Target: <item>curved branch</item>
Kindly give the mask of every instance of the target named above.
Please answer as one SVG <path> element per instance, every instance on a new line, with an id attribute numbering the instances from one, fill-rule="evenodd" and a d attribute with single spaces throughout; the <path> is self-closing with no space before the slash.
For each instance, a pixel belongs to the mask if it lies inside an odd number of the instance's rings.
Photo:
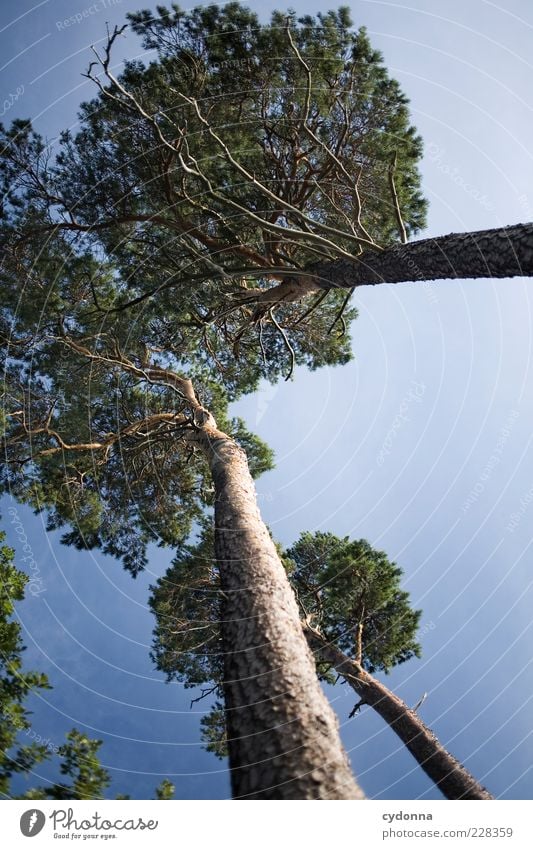
<path id="1" fill-rule="evenodd" d="M 327 641 L 323 634 L 306 622 L 302 626 L 310 648 L 316 653 L 317 658 L 331 664 L 355 691 L 361 700 L 349 716 L 351 716 L 364 704 L 371 706 L 387 723 L 398 736 L 429 777 L 434 781 L 447 799 L 467 799 L 488 800 L 494 797 L 444 748 L 435 735 L 423 722 L 418 715 L 381 683 L 364 670 L 361 664 L 351 659 L 333 644 Z"/>
<path id="2" fill-rule="evenodd" d="M 399 203 L 394 177 L 397 161 L 397 152 L 395 152 L 388 170 L 389 184 L 393 202 L 394 209 L 401 241 L 405 245 L 407 242 L 407 232 L 403 220 Z"/>

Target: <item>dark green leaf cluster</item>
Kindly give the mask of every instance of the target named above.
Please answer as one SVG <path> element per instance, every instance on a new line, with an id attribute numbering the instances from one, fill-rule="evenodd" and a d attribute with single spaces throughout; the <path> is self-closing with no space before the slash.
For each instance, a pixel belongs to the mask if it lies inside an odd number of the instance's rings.
<path id="1" fill-rule="evenodd" d="M 103 798 L 106 789 L 109 785 L 111 780 L 108 771 L 101 766 L 98 755 L 98 751 L 102 745 L 102 741 L 89 738 L 77 729 L 73 729 L 66 735 L 66 743 L 60 747 L 59 754 L 62 759 L 60 767 L 60 774 L 71 780 L 57 783 L 33 791 L 31 798 L 66 799 L 94 799 Z"/>
<path id="2" fill-rule="evenodd" d="M 221 594 L 218 571 L 213 555 L 214 545 L 213 528 L 205 521 L 197 545 L 185 545 L 181 547 L 164 577 L 153 587 L 149 604 L 156 618 L 152 658 L 158 669 L 164 672 L 169 680 L 178 680 L 190 688 L 222 681 L 223 673 L 221 636 L 219 625 L 221 617 Z"/>
<path id="3" fill-rule="evenodd" d="M 47 748 L 34 743 L 22 744 L 17 745 L 19 734 L 30 729 L 29 713 L 24 702 L 32 691 L 50 688 L 46 674 L 23 670 L 22 655 L 24 648 L 21 637 L 21 626 L 12 619 L 14 611 L 14 602 L 22 600 L 24 596 L 24 588 L 28 580 L 27 576 L 15 567 L 13 550 L 2 544 L 0 550 L 0 795 L 7 796 L 11 779 L 15 774 L 27 772 L 49 755 Z M 5 540 L 5 534 L 0 531 L 0 544 Z"/>
<path id="4" fill-rule="evenodd" d="M 201 738 L 205 749 L 213 754 L 218 758 L 222 760 L 228 756 L 227 729 L 224 705 L 221 701 L 216 701 L 212 708 L 202 718 L 200 722 L 201 728 Z"/>
<path id="5" fill-rule="evenodd" d="M 347 537 L 341 539 L 330 533 L 306 532 L 286 553 L 291 580 L 303 608 L 317 621 L 324 636 L 352 658 L 359 659 L 365 669 L 372 673 L 377 670 L 388 672 L 390 668 L 420 654 L 421 648 L 415 637 L 422 611 L 410 608 L 409 594 L 400 587 L 402 570 L 382 552 L 375 549 L 365 540 L 352 541 Z"/>
<path id="6" fill-rule="evenodd" d="M 151 383 L 142 376 L 148 355 L 151 366 L 172 369 L 193 380 L 197 396 L 216 418 L 220 428 L 234 436 L 246 450 L 254 476 L 272 467 L 273 453 L 237 419 L 229 418 L 225 389 L 212 377 L 201 353 L 194 362 L 187 362 L 181 349 L 163 346 L 158 327 L 145 310 L 133 323 L 130 315 L 120 313 L 95 321 L 91 285 L 97 275 L 102 293 L 109 280 L 91 257 L 74 255 L 57 234 L 42 249 L 39 262 L 32 265 L 19 255 L 7 260 L 3 275 L 2 350 L 0 356 L 3 372 L 2 435 L 5 456 L 0 471 L 0 487 L 39 511 L 48 511 L 48 529 L 67 528 L 62 541 L 82 549 L 98 548 L 121 559 L 134 576 L 145 565 L 148 543 L 176 546 L 185 540 L 211 499 L 209 471 L 204 459 L 183 440 L 184 427 L 190 427 L 191 412 L 179 391 L 167 382 Z M 21 298 L 17 262 L 29 276 Z M 130 370 L 121 364 L 121 357 L 133 366 Z"/>

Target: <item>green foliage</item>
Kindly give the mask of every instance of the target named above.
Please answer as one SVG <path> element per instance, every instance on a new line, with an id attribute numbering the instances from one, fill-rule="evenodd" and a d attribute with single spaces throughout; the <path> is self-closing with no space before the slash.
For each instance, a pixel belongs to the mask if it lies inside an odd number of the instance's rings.
<path id="1" fill-rule="evenodd" d="M 417 162 L 421 154 L 421 141 L 409 123 L 408 102 L 397 82 L 388 75 L 381 54 L 372 48 L 364 27 L 354 32 L 348 8 L 297 18 L 294 12 L 273 11 L 269 24 L 260 24 L 257 14 L 236 2 L 221 6 L 200 7 L 186 12 L 174 3 L 170 11 L 164 7 L 129 15 L 134 30 L 143 37 L 143 46 L 158 52 L 159 61 L 145 69 L 136 62 L 127 67 L 124 83 L 131 86 L 147 111 L 158 108 L 162 127 L 174 128 L 173 118 L 177 111 L 187 114 L 193 156 L 207 159 L 212 151 L 219 156 L 209 166 L 215 185 L 224 185 L 229 169 L 196 116 L 176 95 L 182 89 L 200 102 L 208 102 L 211 124 L 220 130 L 228 147 L 259 180 L 283 191 L 281 163 L 291 163 L 293 183 L 289 198 L 297 202 L 304 182 L 310 183 L 313 175 L 306 157 L 311 157 L 315 170 L 326 164 L 332 169 L 323 176 L 339 181 L 335 199 L 324 190 L 309 193 L 307 208 L 331 226 L 347 231 L 344 214 L 356 218 L 353 188 L 320 145 L 313 145 L 303 126 L 307 71 L 291 48 L 287 32 L 288 22 L 295 44 L 313 79 L 307 118 L 317 124 L 320 140 L 338 153 L 339 159 L 354 179 L 362 167 L 359 186 L 364 202 L 363 223 L 382 244 L 397 237 L 388 184 L 388 167 L 392 153 L 398 152 L 398 191 L 406 225 L 413 233 L 424 224 L 425 204 L 420 195 Z M 254 187 L 236 186 L 240 198 L 254 198 Z M 266 199 L 255 190 L 256 208 Z M 256 231 L 250 233 L 260 247 Z"/>
<path id="2" fill-rule="evenodd" d="M 382 552 L 374 549 L 364 540 L 351 541 L 348 537 L 341 539 L 330 533 L 306 533 L 286 552 L 291 580 L 303 609 L 317 621 L 324 636 L 351 657 L 358 659 L 360 638 L 362 665 L 371 673 L 377 670 L 388 672 L 390 668 L 420 654 L 420 645 L 415 639 L 421 612 L 410 608 L 409 594 L 400 587 L 402 570 Z"/>
<path id="3" fill-rule="evenodd" d="M 27 732 L 30 728 L 29 713 L 25 706 L 25 701 L 30 693 L 50 687 L 46 676 L 40 673 L 24 670 L 22 664 L 22 653 L 24 649 L 21 637 L 21 628 L 17 621 L 12 620 L 14 612 L 14 602 L 22 600 L 28 577 L 14 566 L 14 551 L 3 544 L 0 549 L 0 795 L 7 795 L 11 779 L 15 774 L 28 772 L 37 764 L 48 756 L 47 748 L 33 743 L 20 745 L 16 748 L 20 732 Z M 0 544 L 5 540 L 5 534 L 0 531 Z"/>
<path id="4" fill-rule="evenodd" d="M 48 530 L 66 528 L 62 541 L 82 549 L 100 548 L 106 553 L 121 559 L 134 576 L 145 566 L 148 543 L 176 546 L 185 540 L 210 499 L 210 474 L 204 459 L 185 442 L 180 422 L 187 424 L 191 416 L 179 392 L 166 382 L 155 383 L 144 378 L 147 351 L 150 346 L 150 366 L 177 370 L 193 380 L 196 394 L 217 419 L 219 426 L 237 439 L 247 452 L 252 473 L 256 476 L 273 466 L 273 452 L 257 437 L 249 433 L 241 420 L 228 417 L 226 392 L 201 365 L 186 366 L 173 352 L 160 351 L 158 333 L 144 314 L 134 326 L 123 313 L 96 328 L 89 301 L 91 292 L 83 275 L 88 271 L 74 259 L 64 280 L 56 279 L 59 301 L 56 310 L 45 301 L 46 277 L 28 291 L 24 308 L 19 308 L 16 276 L 8 276 L 4 290 L 5 344 L 1 358 L 4 368 L 4 461 L 0 470 L 0 486 L 37 511 L 48 511 Z M 122 368 L 116 350 L 126 353 L 136 372 Z M 83 346 L 78 351 L 66 341 Z M 68 325 L 68 335 L 59 329 Z"/>
<path id="5" fill-rule="evenodd" d="M 62 759 L 60 769 L 61 773 L 69 781 L 64 781 L 36 790 L 42 794 L 38 798 L 58 799 L 95 799 L 104 798 L 104 792 L 109 785 L 111 780 L 108 771 L 101 766 L 98 756 L 98 752 L 103 741 L 91 739 L 76 729 L 72 729 L 67 735 L 66 742 L 58 751 Z"/>
<path id="6" fill-rule="evenodd" d="M 164 779 L 156 789 L 156 798 L 159 800 L 170 800 L 173 798 L 175 791 L 175 787 L 168 779 Z"/>
<path id="7" fill-rule="evenodd" d="M 89 71 L 101 91 L 81 108 L 79 132 L 63 132 L 55 155 L 25 120 L 0 131 L 0 184 L 5 193 L 0 218 L 1 269 L 0 339 L 3 351 L 3 455 L 0 486 L 37 510 L 47 510 L 49 529 L 64 528 L 63 542 L 84 549 L 96 548 L 120 559 L 135 576 L 145 565 L 148 543 L 181 546 L 212 500 L 207 466 L 185 438 L 196 425 L 176 385 L 146 377 L 146 369 L 155 367 L 191 379 L 199 400 L 246 450 L 254 475 L 272 467 L 272 452 L 227 412 L 228 401 L 256 388 L 263 377 L 273 382 L 300 364 L 311 368 L 344 363 L 351 357 L 349 336 L 336 323 L 345 294 L 334 290 L 310 308 L 288 298 L 272 304 L 259 298 L 289 280 L 305 281 L 308 268 L 319 259 L 358 254 L 364 244 L 387 246 L 399 237 L 389 184 L 391 156 L 396 156 L 395 183 L 406 228 L 412 234 L 423 225 L 425 205 L 418 188 L 421 142 L 410 123 L 406 99 L 362 30 L 354 31 L 346 8 L 313 17 L 275 12 L 265 25 L 248 8 L 232 3 L 184 11 L 177 6 L 130 15 L 131 28 L 155 54 L 150 64 L 128 61 L 119 79 L 112 77 L 108 60 L 118 33 L 113 34 L 100 68 Z M 350 321 L 356 312 L 347 310 L 343 320 Z"/>
<path id="8" fill-rule="evenodd" d="M 221 760 L 228 756 L 227 731 L 224 706 L 221 701 L 216 701 L 212 707 L 202 718 L 200 723 L 201 727 L 201 738 L 205 749 L 213 754 Z"/>
<path id="9" fill-rule="evenodd" d="M 31 728 L 30 713 L 24 703 L 33 692 L 52 688 L 45 674 L 24 670 L 22 662 L 23 645 L 20 625 L 13 618 L 15 614 L 15 602 L 24 600 L 24 589 L 29 577 L 14 566 L 14 551 L 3 544 L 0 548 L 0 796 L 4 798 L 47 799 L 102 799 L 111 781 L 109 772 L 101 766 L 98 753 L 103 741 L 91 739 L 74 727 L 66 736 L 65 743 L 57 749 L 63 781 L 45 786 L 31 788 L 18 798 L 13 795 L 12 780 L 17 775 L 30 774 L 38 764 L 52 757 L 53 751 L 46 745 L 20 743 L 21 737 L 36 737 Z M 171 799 L 176 788 L 165 778 L 156 791 L 157 799 Z M 5 540 L 5 533 L 0 532 L 0 544 Z"/>
<path id="10" fill-rule="evenodd" d="M 156 618 L 152 658 L 158 669 L 165 673 L 168 681 L 175 680 L 182 682 L 187 687 L 195 687 L 208 683 L 222 681 L 223 675 L 221 637 L 219 626 L 221 615 L 221 597 L 218 570 L 214 561 L 214 536 L 213 529 L 206 519 L 203 524 L 197 545 L 184 545 L 180 547 L 168 571 L 153 587 L 149 605 Z"/>
<path id="11" fill-rule="evenodd" d="M 359 660 L 368 672 L 389 671 L 392 667 L 420 654 L 420 646 L 415 639 L 421 612 L 410 607 L 408 593 L 400 588 L 402 570 L 364 540 L 351 541 L 348 537 L 341 539 L 331 533 L 303 533 L 299 540 L 285 553 L 278 548 L 301 609 L 302 617 L 310 617 L 327 639 L 352 658 Z M 220 635 L 220 580 L 214 554 L 213 528 L 206 522 L 199 530 L 197 544 L 183 546 L 165 576 L 153 587 L 149 604 L 156 619 L 152 656 L 157 668 L 165 672 L 168 680 L 178 680 L 188 687 L 202 687 L 200 698 L 215 694 L 215 703 L 201 721 L 202 739 L 206 749 L 221 758 L 227 754 L 222 685 L 223 676 L 222 647 Z M 335 680 L 325 665 L 319 664 L 318 671 L 322 679 L 331 684 Z"/>
<path id="12" fill-rule="evenodd" d="M 260 378 L 274 380 L 288 373 L 288 347 L 267 311 L 259 322 L 252 306 L 234 306 L 256 286 L 260 292 L 320 259 L 359 251 L 361 237 L 385 247 L 399 238 L 388 178 L 392 156 L 396 156 L 395 183 L 406 231 L 415 234 L 424 224 L 426 203 L 420 194 L 418 164 L 423 146 L 410 121 L 406 99 L 363 29 L 353 31 L 348 9 L 297 18 L 293 13 L 273 12 L 269 23 L 260 24 L 257 15 L 238 2 L 183 11 L 176 4 L 128 16 L 133 30 L 155 54 L 153 62 L 128 61 L 118 81 L 105 80 L 97 97 L 81 106 L 79 133 L 63 132 L 56 160 L 27 122 L 19 121 L 3 134 L 4 241 L 16 246 L 18 270 L 48 282 L 23 303 L 37 325 L 44 308 L 58 308 L 82 289 L 91 303 L 89 284 L 96 290 L 101 318 L 107 320 L 105 310 L 156 293 L 132 321 L 141 321 L 163 350 L 218 375 L 230 398 L 255 389 Z M 311 368 L 345 362 L 351 355 L 348 335 L 329 331 L 345 295 L 334 290 L 303 323 L 300 306 L 284 302 L 276 306 L 276 318 L 287 334 L 297 363 Z"/>

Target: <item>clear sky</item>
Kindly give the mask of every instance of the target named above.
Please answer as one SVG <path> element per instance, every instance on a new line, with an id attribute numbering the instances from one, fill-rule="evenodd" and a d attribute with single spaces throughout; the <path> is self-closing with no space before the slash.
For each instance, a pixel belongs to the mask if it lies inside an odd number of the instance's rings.
<path id="1" fill-rule="evenodd" d="M 386 682 L 411 705 L 428 693 L 420 714 L 446 744 L 499 798 L 532 798 L 532 700 L 533 514 L 531 346 L 531 281 L 513 279 L 370 287 L 358 290 L 353 300 L 361 315 L 352 327 L 354 363 L 310 374 L 298 369 L 293 381 L 248 397 L 235 408 L 276 451 L 277 468 L 257 481 L 261 508 L 276 538 L 288 545 L 305 529 L 318 529 L 365 538 L 401 564 L 414 605 L 422 608 L 423 657 L 394 670 Z M 225 798 L 230 790 L 225 766 L 200 749 L 198 724 L 204 704 L 188 705 L 195 694 L 164 683 L 148 658 L 153 621 L 146 608 L 149 584 L 166 569 L 172 554 L 155 549 L 149 570 L 134 582 L 113 559 L 63 548 L 38 519 L 6 498 L 1 510 L 10 543 L 22 553 L 8 509 L 16 507 L 40 570 L 42 592 L 19 607 L 28 647 L 26 662 L 48 672 L 55 689 L 32 701 L 34 730 L 57 746 L 73 724 L 104 740 L 103 761 L 113 774 L 115 791 L 142 798 L 166 775 L 177 785 L 177 798 Z M 359 0 L 350 4 L 356 25 L 364 25 L 411 100 L 412 117 L 424 139 L 423 186 L 430 203 L 427 236 L 533 220 L 532 84 L 533 7 L 528 0 L 396 1 Z M 89 46 L 105 39 L 105 22 L 116 23 L 144 4 L 126 0 L 42 0 L 3 0 L 0 25 L 3 123 L 15 117 L 34 117 L 37 129 L 52 139 L 64 126 L 76 127 L 76 105 L 94 92 L 80 75 L 91 59 Z M 348 721 L 354 695 L 340 687 L 330 692 L 341 721 L 343 738 L 366 794 L 376 798 L 441 798 L 393 734 L 369 709 Z M 334 6 L 299 0 L 290 4 L 299 12 L 314 13 Z M 129 34 L 116 57 L 141 55 L 138 42 Z M 283 4 L 252 1 L 249 5 L 263 15 Z M 79 12 L 82 21 L 65 27 L 65 20 Z"/>

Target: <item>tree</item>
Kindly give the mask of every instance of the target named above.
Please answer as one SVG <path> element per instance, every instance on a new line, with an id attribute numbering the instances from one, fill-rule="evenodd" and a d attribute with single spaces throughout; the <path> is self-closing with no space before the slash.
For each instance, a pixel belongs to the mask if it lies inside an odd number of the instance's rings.
<path id="1" fill-rule="evenodd" d="M 214 487 L 218 559 L 222 566 L 225 591 L 226 706 L 235 721 L 235 751 L 232 762 L 234 794 L 241 796 L 296 798 L 353 798 L 359 795 L 339 740 L 334 716 L 316 680 L 312 659 L 300 629 L 297 609 L 281 563 L 257 509 L 253 483 L 244 450 L 235 439 L 219 428 L 211 412 L 198 401 L 191 379 L 148 359 L 152 352 L 145 340 L 128 339 L 128 357 L 122 352 L 121 335 L 132 329 L 121 319 L 103 333 L 86 335 L 83 321 L 87 307 L 82 298 L 68 304 L 68 318 L 50 307 L 38 333 L 15 338 L 15 355 L 7 362 L 5 447 L 8 461 L 4 468 L 4 486 L 38 510 L 49 508 L 49 528 L 71 523 L 63 541 L 87 548 L 100 544 L 105 551 L 123 557 L 125 565 L 134 573 L 143 566 L 147 542 L 154 538 L 163 543 L 178 545 L 210 493 L 204 493 L 209 469 Z M 269 454 L 237 423 L 234 429 L 261 471 Z M 206 377 L 201 384 L 212 410 L 220 409 L 219 422 L 225 419 L 224 398 Z M 72 267 L 67 286 L 79 285 Z M 59 357 L 62 345 L 70 352 L 68 359 Z"/>
<path id="2" fill-rule="evenodd" d="M 331 534 L 318 532 L 313 534 L 304 533 L 286 555 L 291 580 L 300 603 L 304 632 L 318 663 L 336 671 L 357 693 L 359 700 L 349 716 L 354 716 L 363 705 L 371 706 L 399 737 L 422 768 L 448 799 L 491 799 L 491 795 L 441 744 L 434 733 L 424 724 L 415 709 L 411 709 L 371 673 L 378 671 L 389 672 L 392 667 L 419 656 L 421 649 L 416 637 L 421 611 L 410 608 L 409 594 L 400 587 L 402 570 L 382 552 L 374 549 L 364 540 L 340 539 Z"/>
<path id="3" fill-rule="evenodd" d="M 148 541 L 179 546 L 207 503 L 215 502 L 216 550 L 224 588 L 225 702 L 231 722 L 230 753 L 234 793 L 249 798 L 292 794 L 297 798 L 359 795 L 349 777 L 332 715 L 319 690 L 285 573 L 257 510 L 242 445 L 266 468 L 266 452 L 237 424 L 230 435 L 224 422 L 226 402 L 256 387 L 260 378 L 290 377 L 297 362 L 312 367 L 345 362 L 350 354 L 346 328 L 348 296 L 338 290 L 356 270 L 395 258 L 416 278 L 408 257 L 418 243 L 402 245 L 424 225 L 425 203 L 418 188 L 421 142 L 409 120 L 407 100 L 362 31 L 353 32 L 347 9 L 302 19 L 276 12 L 265 26 L 246 8 L 235 3 L 185 12 L 176 7 L 130 16 L 131 28 L 157 56 L 149 66 L 129 61 L 118 78 L 111 70 L 111 51 L 122 30 L 114 30 L 86 73 L 100 89 L 97 98 L 82 106 L 80 133 L 63 133 L 56 158 L 26 122 L 17 122 L 3 135 L 3 316 L 10 353 L 6 362 L 6 466 L 4 484 L 38 509 L 48 509 L 52 526 L 70 525 L 64 541 L 83 547 L 96 545 L 122 558 L 133 573 L 142 567 Z M 499 238 L 495 273 L 516 274 L 518 266 L 505 246 L 509 243 L 527 274 L 531 230 L 523 226 Z M 419 273 L 448 274 L 448 265 L 437 265 L 438 244 Z M 316 737 L 318 714 L 328 732 Z"/>
<path id="4" fill-rule="evenodd" d="M 82 132 L 74 139 L 65 133 L 56 163 L 49 163 L 45 146 L 27 124 L 17 124 L 6 134 L 4 149 L 4 236 L 9 352 L 6 395 L 8 405 L 6 485 L 37 509 L 48 508 L 52 527 L 71 524 L 63 540 L 79 546 L 101 545 L 106 552 L 121 556 L 132 573 L 141 568 L 148 540 L 179 545 L 208 498 L 206 476 L 209 465 L 215 489 L 217 557 L 225 563 L 226 706 L 235 725 L 231 759 L 235 794 L 338 797 L 358 795 L 339 744 L 334 718 L 319 688 L 285 573 L 257 510 L 243 451 L 216 423 L 225 400 L 209 376 L 217 368 L 229 397 L 254 388 L 262 375 L 273 378 L 300 361 L 313 366 L 347 359 L 347 339 L 326 333 L 338 310 L 337 302 L 312 312 L 308 327 L 295 326 L 291 342 L 271 305 L 248 328 L 249 309 L 240 301 L 247 287 L 241 264 L 260 249 L 270 271 L 287 256 L 292 267 L 300 267 L 305 256 L 337 255 L 338 248 L 323 233 L 339 235 L 336 218 L 346 219 L 359 190 L 351 175 L 341 193 L 324 179 L 338 167 L 318 136 L 297 156 L 290 124 L 280 120 L 285 102 L 279 94 L 286 83 L 296 96 L 304 70 L 296 55 L 276 71 L 280 89 L 268 85 L 256 61 L 246 63 L 262 97 L 224 98 L 240 125 L 247 114 L 253 144 L 264 127 L 270 127 L 269 155 L 260 147 L 251 157 L 274 186 L 287 155 L 297 167 L 280 208 L 271 191 L 266 208 L 264 190 L 244 191 L 243 202 L 267 211 L 253 231 L 238 224 L 238 247 L 232 248 L 233 226 L 213 204 L 207 210 L 198 189 L 206 175 L 190 173 L 195 152 L 191 142 L 153 145 L 175 85 L 202 94 L 202 75 L 185 56 L 204 27 L 214 51 L 208 59 L 207 79 L 215 96 L 234 77 L 218 60 L 250 47 L 244 19 L 252 26 L 256 17 L 232 4 L 225 10 L 191 14 L 182 21 L 189 45 L 174 59 L 165 52 L 166 31 L 161 30 L 161 59 L 146 69 L 130 63 L 125 72 L 126 85 L 147 88 L 147 97 L 157 99 L 159 118 L 134 113 L 121 81 L 104 90 L 95 104 L 85 106 Z M 386 239 L 395 216 L 381 201 L 379 187 L 389 180 L 387 130 L 406 142 L 398 155 L 407 176 L 402 192 L 412 206 L 413 228 L 424 209 L 416 188 L 418 147 L 398 85 L 389 79 L 363 33 L 348 34 L 346 14 L 331 14 L 304 26 L 296 39 L 306 54 L 316 49 L 322 88 L 316 104 L 318 122 L 354 136 L 341 155 L 349 162 L 357 128 L 364 156 L 381 156 L 381 165 L 362 179 L 372 199 L 365 214 L 376 219 Z M 237 306 L 210 327 L 209 313 L 219 290 L 217 257 L 227 253 L 229 283 Z M 276 36 L 278 60 L 293 36 L 279 18 L 253 42 L 264 54 Z M 159 296 L 147 308 L 145 294 L 169 274 L 184 278 L 180 298 Z M 208 180 L 235 196 L 231 157 L 224 164 L 213 158 Z M 358 105 L 330 93 L 337 77 L 365 95 Z M 299 222 L 293 245 L 278 245 L 276 237 L 293 217 Z M 185 104 L 190 128 L 205 126 L 194 102 Z M 221 19 L 236 38 L 216 47 Z M 19 307 L 18 283 L 23 274 L 32 295 Z M 303 167 L 309 184 L 300 199 L 293 195 Z M 108 73 L 111 46 L 119 34 L 112 33 L 103 62 Z M 360 237 L 353 233 L 346 240 L 358 249 Z M 190 449 L 204 454 L 191 464 Z M 213 150 L 220 141 L 207 132 Z M 338 59 L 339 37 L 346 57 Z M 324 213 L 317 198 L 327 195 Z M 186 156 L 181 173 L 174 166 Z M 235 591 L 248 583 L 249 593 Z"/>
<path id="5" fill-rule="evenodd" d="M 49 741 L 44 741 L 31 729 L 30 712 L 24 704 L 33 691 L 52 688 L 45 674 L 24 670 L 22 660 L 24 648 L 21 636 L 21 626 L 13 619 L 16 601 L 22 601 L 28 576 L 14 566 L 14 550 L 2 544 L 0 550 L 0 795 L 5 798 L 42 799 L 101 799 L 111 782 L 110 774 L 100 763 L 97 753 L 103 741 L 89 738 L 74 727 L 67 735 L 65 743 L 59 747 L 50 747 Z M 66 778 L 63 782 L 29 789 L 17 797 L 12 787 L 12 780 L 16 775 L 32 773 L 37 764 L 50 759 L 54 753 L 60 758 L 60 772 Z M 167 778 L 156 789 L 157 799 L 171 799 L 175 789 Z M 32 743 L 21 743 L 20 738 L 25 734 Z M 5 540 L 5 533 L 0 532 L 0 543 Z"/>
<path id="6" fill-rule="evenodd" d="M 408 593 L 400 588 L 402 570 L 382 552 L 374 549 L 364 540 L 341 539 L 330 533 L 306 532 L 282 557 L 298 601 L 303 631 L 315 657 L 320 678 L 333 685 L 341 679 L 354 689 L 360 699 L 350 715 L 354 716 L 364 704 L 370 706 L 388 723 L 423 769 L 448 799 L 491 799 L 491 795 L 443 746 L 418 715 L 370 673 L 385 672 L 421 653 L 416 636 L 421 611 L 411 609 Z M 201 687 L 201 695 L 192 702 L 214 694 L 216 701 L 202 721 L 202 735 L 205 748 L 221 758 L 227 755 L 229 731 L 222 708 L 222 645 L 220 633 L 221 601 L 220 581 L 213 550 L 213 531 L 205 526 L 197 545 L 184 547 L 165 576 L 153 587 L 150 605 L 156 617 L 152 658 L 168 679 L 181 681 L 187 687 Z"/>

